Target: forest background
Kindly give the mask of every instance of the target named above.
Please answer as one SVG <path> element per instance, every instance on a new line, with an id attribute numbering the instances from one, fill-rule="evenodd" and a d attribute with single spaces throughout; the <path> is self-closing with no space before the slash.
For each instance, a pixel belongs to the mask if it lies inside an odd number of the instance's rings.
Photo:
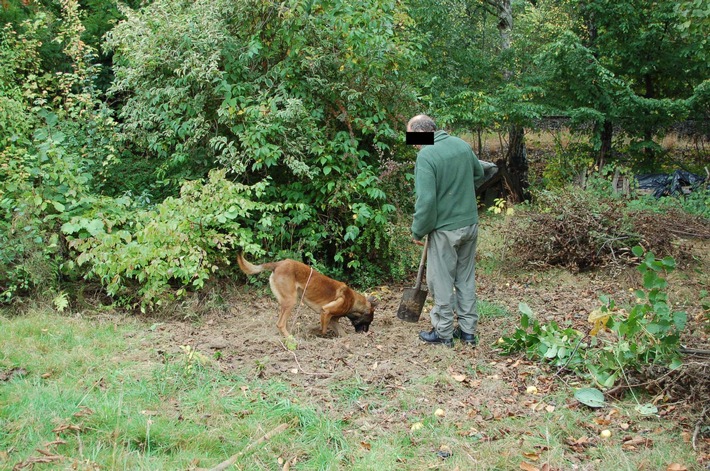
<path id="1" fill-rule="evenodd" d="M 588 168 L 599 174 L 669 171 L 680 164 L 660 144 L 665 136 L 679 132 L 694 142 L 696 151 L 681 165 L 703 175 L 710 104 L 708 37 L 710 6 L 707 1 L 412 1 L 204 1 L 4 0 L 0 12 L 0 209 L 0 291 L 6 303 L 40 288 L 60 293 L 65 281 L 96 279 L 119 305 L 145 308 L 201 289 L 208 279 L 232 276 L 236 250 L 270 258 L 295 257 L 361 286 L 401 278 L 410 265 L 407 252 L 401 250 L 412 205 L 411 176 L 414 151 L 403 144 L 404 123 L 415 113 L 429 112 L 443 128 L 468 135 L 482 158 L 495 159 L 485 150 L 481 136 L 498 134 L 510 179 L 509 202 L 528 200 L 537 191 L 564 187 Z M 566 138 L 559 133 L 537 172 L 530 173 L 524 134 L 539 131 L 552 116 L 563 120 Z M 707 216 L 707 203 L 698 197 L 691 206 Z"/>

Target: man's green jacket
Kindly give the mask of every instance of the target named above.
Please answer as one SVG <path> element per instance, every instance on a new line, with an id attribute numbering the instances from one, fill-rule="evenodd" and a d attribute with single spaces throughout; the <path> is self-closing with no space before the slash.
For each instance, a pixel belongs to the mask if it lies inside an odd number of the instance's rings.
<path id="1" fill-rule="evenodd" d="M 440 130 L 435 132 L 433 145 L 424 145 L 417 155 L 415 170 L 415 190 L 416 198 L 412 229 L 413 239 L 420 240 L 434 230 L 454 230 L 478 223 L 478 215 L 475 188 L 476 182 L 483 179 L 484 173 L 482 166 L 475 154 L 467 143 Z"/>

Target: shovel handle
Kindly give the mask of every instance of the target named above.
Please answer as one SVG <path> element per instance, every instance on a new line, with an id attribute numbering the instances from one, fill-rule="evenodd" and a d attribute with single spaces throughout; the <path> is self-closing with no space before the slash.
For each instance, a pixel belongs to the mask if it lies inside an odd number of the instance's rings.
<path id="1" fill-rule="evenodd" d="M 423 274 L 427 256 L 428 243 L 429 243 L 428 237 L 427 235 L 424 245 L 420 263 L 417 276 L 416 283 L 414 288 L 417 292 L 421 287 Z"/>

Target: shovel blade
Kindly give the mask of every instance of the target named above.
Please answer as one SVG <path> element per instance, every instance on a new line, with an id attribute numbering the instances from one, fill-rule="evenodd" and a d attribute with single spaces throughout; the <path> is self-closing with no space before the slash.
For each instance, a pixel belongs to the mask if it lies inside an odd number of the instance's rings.
<path id="1" fill-rule="evenodd" d="M 402 320 L 409 322 L 418 322 L 427 296 L 428 291 L 424 289 L 406 288 L 404 291 L 402 299 L 397 313 L 397 317 Z"/>

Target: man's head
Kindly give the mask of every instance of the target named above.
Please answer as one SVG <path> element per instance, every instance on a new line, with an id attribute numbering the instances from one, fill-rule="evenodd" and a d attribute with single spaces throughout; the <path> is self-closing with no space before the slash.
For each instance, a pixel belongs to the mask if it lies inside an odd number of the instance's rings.
<path id="1" fill-rule="evenodd" d="M 424 114 L 420 114 L 410 119 L 407 125 L 407 132 L 435 132 L 437 129 L 436 125 L 432 118 Z"/>

